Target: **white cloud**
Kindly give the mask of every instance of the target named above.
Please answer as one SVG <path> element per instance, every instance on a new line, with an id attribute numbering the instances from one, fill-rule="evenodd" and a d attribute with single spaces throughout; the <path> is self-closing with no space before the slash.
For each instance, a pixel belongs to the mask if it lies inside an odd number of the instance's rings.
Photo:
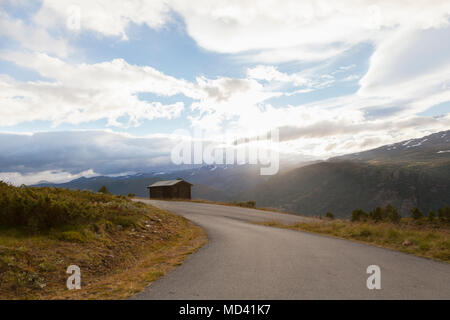
<path id="1" fill-rule="evenodd" d="M 335 56 L 357 43 L 368 41 L 379 41 L 394 28 L 420 29 L 440 26 L 446 23 L 450 9 L 449 3 L 444 1 L 413 0 L 385 1 L 357 1 L 353 0 L 339 1 L 282 1 L 270 0 L 254 2 L 250 1 L 200 0 L 194 5 L 181 0 L 169 1 L 172 8 L 184 17 L 189 35 L 196 40 L 199 45 L 209 50 L 225 53 L 244 53 L 252 59 L 264 62 L 277 62 L 293 60 L 321 60 Z"/>
<path id="2" fill-rule="evenodd" d="M 153 168 L 170 165 L 170 150 L 179 140 L 178 136 L 164 135 L 158 135 L 138 138 L 128 135 L 115 133 L 108 131 L 64 131 L 62 132 L 46 132 L 24 135 L 0 133 L 0 172 L 17 172 L 23 175 L 40 172 L 63 171 L 68 174 L 75 175 L 92 169 L 95 173 L 108 175 L 126 172 L 147 172 Z"/>
<path id="3" fill-rule="evenodd" d="M 191 116 L 190 118 L 194 127 L 210 130 L 220 130 L 225 127 L 230 131 L 235 130 L 252 130 L 257 125 L 252 117 L 259 112 L 258 110 L 262 107 L 261 103 L 270 98 L 280 96 L 280 92 L 268 90 L 261 84 L 253 79 L 234 79 L 222 77 L 214 80 L 203 78 L 197 78 L 198 87 L 208 94 L 207 96 L 192 104 L 190 109 L 201 112 L 198 116 Z"/>
<path id="4" fill-rule="evenodd" d="M 248 77 L 254 79 L 258 80 L 275 81 L 282 82 L 291 83 L 296 86 L 304 86 L 310 84 L 311 80 L 304 77 L 298 74 L 288 74 L 278 71 L 276 67 L 270 66 L 259 65 L 252 68 L 248 68 L 246 73 Z"/>
<path id="5" fill-rule="evenodd" d="M 127 27 L 132 22 L 138 24 L 145 24 L 153 28 L 161 28 L 166 22 L 170 20 L 169 11 L 165 1 L 157 0 L 146 1 L 142 0 L 125 1 L 119 0 L 78 0 L 75 2 L 71 1 L 51 0 L 44 0 L 38 13 L 35 15 L 34 20 L 37 24 L 47 27 L 65 27 L 72 14 L 71 9 L 73 5 L 79 10 L 80 16 L 80 25 L 81 31 L 86 30 L 92 30 L 97 32 L 106 36 L 119 36 L 125 40 L 127 39 Z"/>
<path id="6" fill-rule="evenodd" d="M 0 172 L 0 181 L 13 184 L 14 185 L 19 186 L 23 184 L 29 185 L 46 182 L 59 183 L 69 182 L 70 181 L 82 177 L 91 177 L 99 175 L 90 169 L 76 174 L 72 174 L 63 170 L 50 170 L 39 172 L 24 174 L 17 172 Z"/>
<path id="7" fill-rule="evenodd" d="M 443 102 L 450 101 L 450 42 L 443 39 L 450 39 L 450 24 L 443 28 L 435 29 L 408 31 L 401 30 L 379 44 L 371 58 L 369 70 L 360 81 L 361 86 L 357 96 L 366 98 L 381 97 L 389 101 L 391 105 L 397 104 L 401 106 L 404 113 L 414 114 L 422 112 L 432 106 Z"/>
<path id="8" fill-rule="evenodd" d="M 90 65 L 86 64 L 70 65 L 59 59 L 50 57 L 45 54 L 35 53 L 31 54 L 2 52 L 0 58 L 13 62 L 23 67 L 31 68 L 52 81 L 19 82 L 4 76 L 0 78 L 0 126 L 10 126 L 24 121 L 41 120 L 50 120 L 57 124 L 63 122 L 75 124 L 90 121 L 107 118 L 111 124 L 118 125 L 117 118 L 124 116 L 129 116 L 129 125 L 137 124 L 141 119 L 172 118 L 179 116 L 184 107 L 183 101 L 164 106 L 161 102 L 149 102 L 138 99 L 137 93 L 149 92 L 162 96 L 170 96 L 181 93 L 190 97 L 196 97 L 200 94 L 191 83 L 164 74 L 150 67 L 143 67 L 129 64 L 121 59 Z"/>
<path id="9" fill-rule="evenodd" d="M 7 37 L 19 43 L 23 48 L 38 51 L 43 51 L 60 56 L 67 56 L 70 49 L 66 40 L 62 39 L 57 39 L 50 35 L 48 31 L 41 27 L 37 27 L 33 24 L 27 23 L 19 19 L 12 18 L 0 9 L 0 36 Z"/>
<path id="10" fill-rule="evenodd" d="M 82 0 L 75 2 L 81 13 L 81 30 L 92 30 L 107 36 L 119 36 L 127 40 L 127 29 L 130 23 L 145 24 L 153 28 L 159 28 L 171 21 L 170 10 L 174 11 L 183 18 L 189 35 L 202 47 L 211 51 L 241 55 L 241 59 L 271 63 L 290 61 L 307 61 L 322 60 L 336 56 L 356 44 L 364 42 L 379 42 L 397 29 L 418 30 L 439 27 L 447 23 L 450 12 L 450 5 L 447 1 L 435 0 L 400 0 L 394 1 L 372 0 L 359 1 L 355 0 L 329 1 L 304 0 L 306 1 L 286 0 L 281 3 L 276 0 L 253 1 L 205 0 L 188 1 L 180 0 L 125 1 L 115 0 Z M 71 1 L 51 0 L 43 0 L 41 8 L 34 18 L 35 23 L 47 27 L 64 26 L 69 16 Z"/>

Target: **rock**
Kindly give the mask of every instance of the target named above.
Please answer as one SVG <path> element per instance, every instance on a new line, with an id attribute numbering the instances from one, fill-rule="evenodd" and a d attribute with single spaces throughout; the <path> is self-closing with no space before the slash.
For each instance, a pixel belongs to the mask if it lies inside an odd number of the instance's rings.
<path id="1" fill-rule="evenodd" d="M 117 225 L 117 230 L 122 230 L 123 228 L 123 226 L 121 225 Z"/>
<path id="2" fill-rule="evenodd" d="M 403 241 L 402 246 L 408 246 L 412 245 L 412 242 L 408 240 L 404 240 L 406 241 Z"/>

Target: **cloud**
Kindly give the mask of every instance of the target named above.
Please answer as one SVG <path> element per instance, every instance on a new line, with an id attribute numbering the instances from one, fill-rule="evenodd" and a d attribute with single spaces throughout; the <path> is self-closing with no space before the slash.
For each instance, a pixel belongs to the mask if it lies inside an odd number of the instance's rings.
<path id="1" fill-rule="evenodd" d="M 246 73 L 249 78 L 259 80 L 274 81 L 286 83 L 291 83 L 296 86 L 304 86 L 310 84 L 311 80 L 299 74 L 289 74 L 283 73 L 277 70 L 276 66 L 259 65 L 252 68 L 247 69 Z"/>
<path id="2" fill-rule="evenodd" d="M 68 172 L 61 170 L 47 170 L 49 171 L 38 172 L 34 173 L 22 174 L 18 172 L 0 172 L 0 181 L 6 182 L 18 186 L 25 184 L 25 185 L 29 185 L 41 183 L 46 182 L 58 183 L 62 183 L 66 182 L 82 177 L 91 177 L 99 175 L 91 170 L 87 170 L 76 174 L 72 174 Z"/>
<path id="3" fill-rule="evenodd" d="M 368 71 L 359 81 L 360 87 L 353 100 L 359 102 L 361 108 L 365 111 L 367 119 L 382 119 L 387 123 L 391 123 L 390 127 L 395 127 L 397 123 L 402 123 L 405 118 L 410 118 L 436 105 L 450 101 L 450 43 L 441 40 L 450 37 L 450 25 L 446 24 L 440 28 L 432 28 L 424 30 L 400 30 L 393 34 L 378 45 L 370 60 L 370 65 Z M 424 127 L 435 126 L 435 131 L 444 129 L 441 124 L 450 125 L 444 120 L 448 118 L 448 112 L 446 117 L 423 122 Z M 423 129 L 418 122 L 417 130 Z"/>
<path id="4" fill-rule="evenodd" d="M 422 29 L 440 26 L 446 23 L 450 9 L 450 5 L 444 1 L 402 0 L 393 2 L 368 0 L 364 1 L 345 0 L 341 1 L 305 1 L 287 0 L 281 3 L 275 0 L 257 1 L 245 1 L 205 0 L 197 1 L 195 6 L 180 0 L 169 1 L 171 7 L 184 18 L 189 35 L 202 47 L 209 50 L 222 53 L 241 54 L 247 60 L 266 62 L 301 61 L 322 60 L 333 57 L 345 51 L 357 43 L 378 41 L 393 30 L 398 28 L 413 29 Z"/>
<path id="5" fill-rule="evenodd" d="M 418 30 L 440 27 L 448 22 L 450 7 L 447 1 L 433 0 L 398 0 L 394 2 L 379 0 L 366 0 L 362 1 L 348 0 L 339 1 L 293 0 L 286 0 L 281 4 L 276 0 L 255 1 L 198 0 L 194 3 L 181 0 L 124 1 L 116 0 L 80 0 L 75 3 L 80 12 L 80 30 L 91 30 L 106 36 L 118 36 L 126 41 L 129 23 L 142 24 L 157 29 L 172 21 L 171 11 L 183 18 L 188 34 L 203 48 L 216 52 L 241 55 L 242 60 L 269 63 L 277 63 L 285 61 L 315 61 L 331 58 L 344 52 L 356 44 L 366 42 L 377 43 L 397 29 Z M 57 0 L 44 0 L 40 9 L 33 18 L 36 24 L 48 28 L 65 26 L 70 16 L 70 7 L 73 2 Z"/>
<path id="6" fill-rule="evenodd" d="M 259 108 L 258 104 L 282 93 L 267 89 L 255 79 L 218 77 L 214 80 L 199 76 L 194 83 L 169 76 L 151 67 L 131 65 L 122 59 L 93 64 L 85 64 L 71 65 L 60 59 L 41 53 L 0 52 L 0 58 L 37 72 L 47 80 L 23 82 L 17 81 L 7 76 L 0 76 L 0 126 L 9 126 L 33 120 L 51 120 L 53 124 L 68 123 L 76 124 L 107 118 L 109 125 L 120 126 L 138 125 L 142 119 L 173 118 L 179 117 L 184 108 L 183 101 L 167 105 L 157 102 L 150 102 L 139 99 L 138 94 L 148 92 L 164 98 L 181 94 L 194 100 L 191 106 L 191 111 L 198 111 L 199 115 L 190 115 L 194 126 L 204 127 L 204 125 L 219 128 L 223 120 L 244 116 L 251 117 L 252 112 Z M 129 119 L 125 124 L 118 122 L 124 115 Z"/>
<path id="7" fill-rule="evenodd" d="M 320 121 L 308 126 L 299 127 L 289 126 L 284 126 L 279 128 L 280 132 L 280 141 L 295 140 L 301 138 L 323 138 L 347 135 L 361 134 L 373 132 L 384 133 L 388 138 L 387 132 L 402 131 L 405 137 L 409 137 L 417 135 L 421 136 L 426 132 L 431 133 L 437 131 L 444 130 L 450 127 L 450 116 L 439 118 L 420 117 L 416 116 L 408 119 L 393 122 L 389 121 L 366 121 L 358 123 L 354 123 L 342 120 L 333 122 L 328 120 Z M 383 138 L 379 140 L 383 143 Z M 414 132 L 420 132 L 415 135 Z"/>
<path id="8" fill-rule="evenodd" d="M 233 131 L 248 130 L 255 126 L 253 115 L 257 114 L 259 109 L 265 107 L 261 104 L 266 100 L 273 97 L 280 96 L 282 93 L 267 89 L 260 83 L 253 79 L 235 79 L 223 77 L 216 79 L 197 78 L 198 88 L 208 94 L 199 101 L 192 103 L 191 110 L 195 111 L 199 111 L 199 115 L 189 116 L 193 127 L 209 130 L 220 130 L 226 127 L 228 131 Z"/>
<path id="9" fill-rule="evenodd" d="M 38 24 L 47 28 L 66 27 L 68 21 L 73 13 L 71 9 L 75 9 L 78 11 L 80 20 L 80 31 L 91 30 L 106 36 L 118 36 L 125 40 L 128 39 L 127 32 L 127 28 L 130 23 L 141 24 L 145 24 L 152 28 L 160 28 L 170 20 L 169 9 L 165 1 L 157 0 L 148 1 L 140 0 L 127 1 L 117 0 L 77 0 L 77 2 L 56 0 L 44 0 L 40 9 L 34 17 L 34 21 Z"/>
<path id="10" fill-rule="evenodd" d="M 110 125 L 120 125 L 118 119 L 126 115 L 129 119 L 127 125 L 136 125 L 143 119 L 167 118 L 171 119 L 179 116 L 184 107 L 183 101 L 167 105 L 157 102 L 147 102 L 138 98 L 138 94 L 142 92 L 150 92 L 160 96 L 172 96 L 180 93 L 195 98 L 200 94 L 191 83 L 164 74 L 154 68 L 131 65 L 121 59 L 90 65 L 86 64 L 70 65 L 59 59 L 40 53 L 34 53 L 0 52 L 0 58 L 13 62 L 17 65 L 35 70 L 49 81 L 19 82 L 5 76 L 0 77 L 0 125 L 9 126 L 26 121 L 41 120 L 50 120 L 57 124 L 65 122 L 75 124 L 107 118 Z"/>
<path id="11" fill-rule="evenodd" d="M 68 131 L 64 132 L 46 132 L 27 135 L 10 134 L 4 133 L 0 134 L 0 164 L 1 172 L 10 174 L 15 172 L 21 175 L 26 175 L 44 172 L 56 172 L 74 176 L 92 169 L 92 174 L 116 174 L 126 172 L 146 172 L 155 168 L 170 165 L 170 150 L 179 140 L 174 136 L 159 135 L 142 138 L 138 138 L 127 135 L 104 131 Z"/>
<path id="12" fill-rule="evenodd" d="M 58 39 L 51 35 L 45 28 L 36 26 L 32 24 L 24 22 L 23 20 L 11 18 L 8 14 L 4 12 L 0 8 L 0 37 L 6 37 L 20 44 L 23 48 L 38 51 L 43 51 L 60 56 L 64 57 L 68 55 L 70 49 L 66 40 L 61 38 Z"/>
<path id="13" fill-rule="evenodd" d="M 434 105 L 450 100 L 450 43 L 442 40 L 450 38 L 450 24 L 445 27 L 438 29 L 433 28 L 425 30 L 411 31 L 399 31 L 386 40 L 379 44 L 371 58 L 369 69 L 360 81 L 360 88 L 357 94 L 362 97 L 384 97 L 392 102 L 405 100 L 404 110 L 408 112 L 421 112 Z"/>

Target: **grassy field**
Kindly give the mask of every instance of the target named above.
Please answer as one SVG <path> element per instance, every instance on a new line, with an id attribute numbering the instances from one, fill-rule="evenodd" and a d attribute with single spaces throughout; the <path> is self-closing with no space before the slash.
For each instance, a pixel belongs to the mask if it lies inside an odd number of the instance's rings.
<path id="1" fill-rule="evenodd" d="M 159 278 L 172 268 L 182 263 L 183 259 L 203 245 L 207 240 L 203 231 L 185 219 L 154 207 L 133 201 L 125 197 L 94 193 L 86 191 L 70 191 L 65 189 L 16 187 L 10 186 L 0 182 L 0 299 L 119 299 L 128 297 L 141 291 L 151 282 Z M 70 290 L 66 289 L 66 281 L 69 276 L 66 272 L 68 265 L 78 265 L 81 270 L 81 290 Z"/>
<path id="2" fill-rule="evenodd" d="M 423 257 L 430 258 L 441 261 L 450 262 L 450 226 L 443 224 L 432 224 L 424 222 L 413 221 L 408 218 L 403 218 L 400 223 L 380 222 L 377 223 L 368 221 L 364 222 L 353 222 L 346 220 L 323 220 L 318 222 L 306 223 L 299 223 L 291 225 L 286 225 L 275 222 L 263 222 L 258 224 L 270 226 L 310 232 L 367 243 L 373 245 L 388 248 Z"/>

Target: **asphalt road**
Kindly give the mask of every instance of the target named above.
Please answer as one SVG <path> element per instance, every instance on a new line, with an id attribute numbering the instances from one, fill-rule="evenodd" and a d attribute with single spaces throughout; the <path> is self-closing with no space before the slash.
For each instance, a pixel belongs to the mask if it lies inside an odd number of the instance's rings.
<path id="1" fill-rule="evenodd" d="M 133 298 L 138 299 L 450 299 L 450 264 L 442 263 L 360 243 L 307 233 L 252 224 L 253 221 L 270 221 L 275 220 L 286 223 L 293 223 L 306 218 L 296 216 L 235 207 L 205 204 L 149 200 L 145 202 L 184 216 L 206 230 L 209 242 L 196 253 L 188 257 L 183 264 L 152 284 L 143 292 Z M 366 272 L 368 265 L 378 265 L 381 269 L 381 290 L 369 290 L 366 285 L 366 281 L 369 276 Z"/>

